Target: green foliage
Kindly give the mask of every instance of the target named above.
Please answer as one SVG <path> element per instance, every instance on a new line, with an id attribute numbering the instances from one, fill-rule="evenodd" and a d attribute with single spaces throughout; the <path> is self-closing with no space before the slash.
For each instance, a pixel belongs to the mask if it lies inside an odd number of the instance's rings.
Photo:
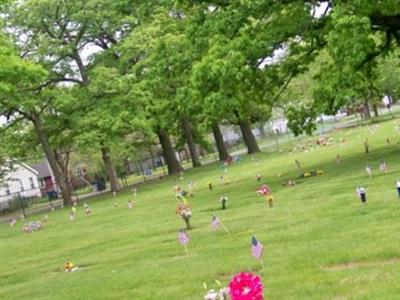
<path id="1" fill-rule="evenodd" d="M 385 57 L 380 60 L 378 66 L 378 73 L 377 77 L 379 90 L 382 94 L 386 94 L 391 96 L 395 99 L 400 99 L 400 51 L 398 50 L 392 53 Z"/>
<path id="2" fill-rule="evenodd" d="M 9 39 L 0 34 L 1 43 L 0 44 L 0 116 L 8 122 L 0 127 L 0 138 L 2 146 L 2 156 L 8 158 L 18 153 L 24 152 L 26 148 L 23 145 L 27 146 L 31 144 L 31 135 L 26 122 L 20 122 L 24 119 L 27 120 L 30 116 L 31 112 L 39 109 L 45 105 L 44 100 L 37 96 L 37 86 L 41 84 L 48 73 L 40 66 L 32 62 L 22 59 L 18 56 L 16 51 L 11 45 Z"/>
<path id="3" fill-rule="evenodd" d="M 146 120 L 142 114 L 143 106 L 143 101 L 131 92 L 130 87 L 130 79 L 126 76 L 122 76 L 117 69 L 102 66 L 98 66 L 90 72 L 91 81 L 86 90 L 78 87 L 72 91 L 73 95 L 70 104 L 74 103 L 76 111 L 74 116 L 76 119 L 75 131 L 79 133 L 76 138 L 76 142 L 79 147 L 80 151 L 97 151 L 106 146 L 111 147 L 115 156 L 121 155 L 144 143 L 148 139 L 152 137 Z"/>
<path id="4" fill-rule="evenodd" d="M 154 133 L 161 129 L 176 137 L 178 147 L 184 144 L 182 125 L 184 120 L 192 124 L 195 142 L 205 145 L 204 138 L 214 123 L 263 122 L 270 118 L 275 107 L 283 107 L 296 134 L 313 131 L 314 117 L 322 113 L 333 114 L 345 107 L 356 107 L 363 103 L 376 103 L 384 93 L 398 95 L 398 72 L 394 65 L 398 65 L 399 25 L 400 8 L 396 0 L 372 1 L 331 1 L 324 14 L 316 17 L 315 8 L 329 1 L 275 1 L 267 0 L 245 1 L 113 1 L 103 0 L 73 1 L 30 0 L 26 1 L 9 1 L 4 20 L 19 50 L 12 49 L 8 40 L 2 36 L 6 46 L 1 47 L 2 62 L 10 58 L 12 68 L 6 66 L 0 70 L 0 87 L 2 94 L 15 99 L 15 103 L 6 103 L 9 109 L 1 113 L 18 117 L 17 109 L 27 113 L 39 114 L 54 150 L 80 148 L 82 152 L 111 146 L 121 157 L 153 143 L 155 139 Z M 30 138 L 33 132 L 26 121 L 18 126 L 18 140 L 29 140 L 33 150 L 37 148 Z M 24 59 L 8 56 L 7 51 L 23 53 Z M 278 50 L 283 53 L 281 57 L 275 57 Z M 22 101 L 20 93 L 21 89 L 25 93 Z M 29 63 L 29 58 L 37 64 Z"/>
<path id="5" fill-rule="evenodd" d="M 303 133 L 310 135 L 313 133 L 316 128 L 315 122 L 315 118 L 317 117 L 316 113 L 313 107 L 309 105 L 297 103 L 297 105 L 290 105 L 286 110 L 286 116 L 288 120 L 288 126 L 291 130 L 295 136 L 297 136 Z"/>

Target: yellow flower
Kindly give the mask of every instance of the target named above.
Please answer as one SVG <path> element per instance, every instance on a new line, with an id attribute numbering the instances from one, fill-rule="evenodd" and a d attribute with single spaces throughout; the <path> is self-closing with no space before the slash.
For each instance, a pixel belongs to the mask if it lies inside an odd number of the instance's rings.
<path id="1" fill-rule="evenodd" d="M 304 172 L 304 177 L 309 177 L 312 175 L 308 172 L 306 172 L 305 174 Z"/>
<path id="2" fill-rule="evenodd" d="M 71 270 L 74 266 L 75 265 L 71 262 L 66 262 L 64 266 L 64 269 L 67 270 Z"/>
<path id="3" fill-rule="evenodd" d="M 324 171 L 322 170 L 318 170 L 317 173 L 317 175 L 323 175 L 324 173 Z"/>

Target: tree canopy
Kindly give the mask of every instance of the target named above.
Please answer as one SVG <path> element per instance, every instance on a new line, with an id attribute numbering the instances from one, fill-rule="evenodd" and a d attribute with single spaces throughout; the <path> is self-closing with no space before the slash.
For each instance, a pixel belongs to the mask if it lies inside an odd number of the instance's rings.
<path id="1" fill-rule="evenodd" d="M 283 109 L 295 134 L 312 133 L 318 114 L 333 114 L 342 109 L 356 110 L 361 108 L 369 114 L 370 106 L 374 108 L 385 93 L 392 99 L 399 96 L 400 3 L 396 0 L 368 1 L 331 0 L 327 1 L 273 0 L 145 1 L 113 1 L 103 0 L 73 1 L 33 0 L 13 1 L 1 1 L 3 23 L 0 38 L 0 113 L 7 121 L 1 128 L 3 141 L 8 145 L 1 153 L 3 157 L 28 155 L 20 149 L 43 150 L 54 172 L 66 203 L 70 201 L 67 157 L 71 151 L 100 152 L 113 190 L 120 189 L 113 160 L 123 158 L 138 149 L 152 145 L 158 137 L 170 174 L 182 171 L 173 147 L 182 149 L 188 146 L 193 166 L 199 166 L 199 148 L 208 148 L 205 136 L 212 131 L 222 161 L 229 157 L 218 125 L 227 124 L 239 126 L 250 154 L 260 151 L 251 129 L 253 124 L 267 121 L 275 108 Z"/>

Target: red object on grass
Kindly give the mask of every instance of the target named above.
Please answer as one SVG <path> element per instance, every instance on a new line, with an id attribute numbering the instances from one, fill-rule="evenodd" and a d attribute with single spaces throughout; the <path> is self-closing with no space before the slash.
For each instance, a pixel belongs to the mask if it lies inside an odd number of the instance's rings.
<path id="1" fill-rule="evenodd" d="M 257 193 L 259 193 L 261 195 L 265 196 L 269 194 L 271 190 L 270 189 L 268 185 L 262 185 L 262 187 L 261 185 L 257 191 Z"/>
<path id="2" fill-rule="evenodd" d="M 234 276 L 229 285 L 229 292 L 232 300 L 264 300 L 263 293 L 263 286 L 260 277 L 252 273 L 246 273 L 242 272 Z"/>

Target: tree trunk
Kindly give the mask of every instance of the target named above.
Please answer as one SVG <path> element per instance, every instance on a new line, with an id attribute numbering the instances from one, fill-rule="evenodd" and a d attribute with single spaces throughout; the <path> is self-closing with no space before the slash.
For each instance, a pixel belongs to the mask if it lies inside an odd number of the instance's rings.
<path id="1" fill-rule="evenodd" d="M 177 154 L 180 162 L 183 162 L 184 158 L 184 155 L 182 155 L 182 151 L 178 151 Z"/>
<path id="2" fill-rule="evenodd" d="M 254 135 L 253 134 L 250 125 L 247 121 L 240 121 L 239 124 L 242 134 L 243 138 L 248 150 L 248 154 L 252 154 L 256 153 L 261 152 L 258 145 Z"/>
<path id="3" fill-rule="evenodd" d="M 110 152 L 109 148 L 105 147 L 102 147 L 101 150 L 102 155 L 102 159 L 104 164 L 107 176 L 110 182 L 111 192 L 117 192 L 121 190 L 121 186 L 118 178 L 117 173 L 110 156 Z"/>
<path id="4" fill-rule="evenodd" d="M 182 129 L 183 129 L 186 141 L 189 148 L 190 155 L 192 162 L 193 167 L 200 167 L 201 165 L 196 146 L 194 142 L 193 134 L 190 122 L 185 119 L 183 119 L 182 124 Z"/>
<path id="5" fill-rule="evenodd" d="M 72 204 L 71 192 L 67 177 L 60 169 L 57 162 L 55 154 L 52 148 L 48 137 L 44 129 L 42 121 L 37 114 L 33 113 L 32 116 L 32 121 L 37 135 L 39 140 L 50 166 L 56 180 L 56 183 L 60 190 L 64 205 Z"/>
<path id="6" fill-rule="evenodd" d="M 60 171 L 66 179 L 68 183 L 69 189 L 71 193 L 74 189 L 74 185 L 70 177 L 69 170 L 70 151 L 65 151 L 63 154 L 56 151 L 54 151 L 55 157 Z M 77 199 L 74 200 L 77 201 Z"/>
<path id="7" fill-rule="evenodd" d="M 364 115 L 365 119 L 370 119 L 371 117 L 369 103 L 366 101 L 363 106 Z"/>
<path id="8" fill-rule="evenodd" d="M 190 155 L 187 148 L 185 146 L 183 149 L 184 154 L 184 158 L 186 161 L 187 162 L 191 161 L 190 160 Z"/>
<path id="9" fill-rule="evenodd" d="M 179 162 L 176 157 L 174 148 L 172 146 L 170 139 L 168 135 L 164 130 L 160 129 L 157 133 L 161 145 L 163 150 L 163 156 L 168 168 L 168 173 L 170 174 L 174 174 L 179 173 L 183 170 Z"/>
<path id="10" fill-rule="evenodd" d="M 374 104 L 373 105 L 374 116 L 377 117 L 379 116 L 378 106 L 376 103 Z"/>
<path id="11" fill-rule="evenodd" d="M 63 175 L 68 179 L 69 173 L 69 165 L 70 153 L 69 151 L 65 151 L 62 153 L 55 150 L 54 153 L 58 166 Z M 72 186 L 71 187 L 72 189 Z"/>
<path id="12" fill-rule="evenodd" d="M 223 136 L 219 127 L 218 123 L 214 123 L 212 127 L 213 134 L 218 152 L 219 154 L 219 160 L 221 161 L 225 161 L 229 159 L 231 157 L 230 156 L 226 148 L 223 138 Z"/>

